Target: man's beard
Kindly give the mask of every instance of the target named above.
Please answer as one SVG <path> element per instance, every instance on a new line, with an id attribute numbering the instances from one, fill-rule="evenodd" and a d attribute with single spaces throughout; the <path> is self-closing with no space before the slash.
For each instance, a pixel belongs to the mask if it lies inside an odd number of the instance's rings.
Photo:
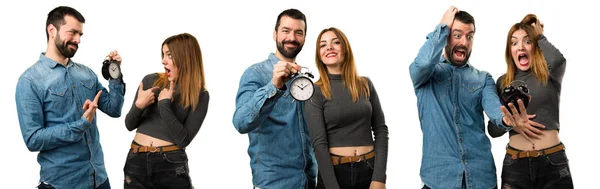
<path id="1" fill-rule="evenodd" d="M 471 52 L 469 50 L 466 46 L 459 45 L 455 45 L 457 46 L 452 47 L 452 49 L 448 46 L 445 47 L 445 52 L 451 64 L 458 66 L 462 66 L 462 65 L 466 64 L 466 63 L 470 57 Z M 459 61 L 454 59 L 454 52 L 457 50 L 464 50 L 465 52 L 464 56 L 465 56 L 464 60 L 463 61 Z"/>
<path id="2" fill-rule="evenodd" d="M 72 58 L 77 51 L 78 47 L 78 44 L 73 43 L 69 41 L 62 41 L 58 35 L 55 42 L 56 47 L 61 54 L 65 57 L 68 58 Z M 76 48 L 74 50 L 68 47 L 70 45 L 74 45 Z"/>
<path id="3" fill-rule="evenodd" d="M 289 58 L 295 58 L 297 55 L 302 49 L 303 45 L 296 41 L 283 41 L 281 42 L 277 42 L 277 48 L 278 50 L 284 57 Z M 295 44 L 296 46 L 296 48 L 290 51 L 286 50 L 285 45 L 286 44 Z"/>

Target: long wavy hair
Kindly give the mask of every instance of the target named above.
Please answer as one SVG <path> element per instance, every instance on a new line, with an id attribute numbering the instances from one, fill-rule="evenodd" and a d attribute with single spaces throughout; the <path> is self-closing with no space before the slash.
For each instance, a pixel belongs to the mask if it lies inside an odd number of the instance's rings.
<path id="1" fill-rule="evenodd" d="M 318 36 L 316 46 L 316 54 L 315 58 L 316 66 L 319 70 L 320 78 L 315 84 L 319 86 L 323 94 L 326 99 L 331 100 L 331 89 L 330 80 L 328 76 L 328 71 L 326 66 L 321 59 L 320 54 L 320 43 L 322 36 L 325 32 L 332 31 L 337 37 L 341 43 L 343 55 L 343 61 L 341 64 L 343 84 L 348 88 L 351 94 L 353 102 L 356 102 L 360 96 L 367 98 L 370 96 L 370 90 L 368 85 L 368 81 L 363 77 L 359 76 L 356 68 L 352 50 L 349 41 L 345 35 L 342 31 L 334 27 L 330 27 L 322 30 Z"/>
<path id="2" fill-rule="evenodd" d="M 199 101 L 199 96 L 202 91 L 206 90 L 205 85 L 205 81 L 203 65 L 201 49 L 197 40 L 194 36 L 188 33 L 184 33 L 175 35 L 168 38 L 161 44 L 161 57 L 166 56 L 162 51 L 162 46 L 167 45 L 172 57 L 174 65 L 178 68 L 179 71 L 177 80 L 175 82 L 179 87 L 178 89 L 181 96 L 180 104 L 185 108 L 190 107 L 195 110 Z M 154 82 L 153 86 L 157 86 L 163 88 L 167 87 L 168 82 L 169 83 L 167 75 L 164 73 L 159 73 L 158 79 Z"/>

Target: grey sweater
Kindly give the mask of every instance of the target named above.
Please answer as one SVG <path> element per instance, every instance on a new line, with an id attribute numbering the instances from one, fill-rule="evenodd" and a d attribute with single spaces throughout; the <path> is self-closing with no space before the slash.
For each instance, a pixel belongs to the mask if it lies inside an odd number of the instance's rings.
<path id="1" fill-rule="evenodd" d="M 388 129 L 385 123 L 384 115 L 379 101 L 377 93 L 371 81 L 367 78 L 370 90 L 370 97 L 367 99 L 361 96 L 356 102 L 352 102 L 352 97 L 348 88 L 344 87 L 341 75 L 335 75 L 329 74 L 331 89 L 331 100 L 327 100 L 323 95 L 319 87 L 315 87 L 315 92 L 311 99 L 305 104 L 305 116 L 314 149 L 319 171 L 327 189 L 335 189 L 339 188 L 335 175 L 332 162 L 329 151 L 329 147 L 364 146 L 369 146 L 374 145 L 375 154 L 375 162 L 372 181 L 377 181 L 385 183 L 388 146 Z M 372 139 L 374 134 L 375 140 Z"/>
<path id="2" fill-rule="evenodd" d="M 539 35 L 538 44 L 542 51 L 545 59 L 547 63 L 550 76 L 547 84 L 543 85 L 537 81 L 535 74 L 531 70 L 525 71 L 520 71 L 518 68 L 514 80 L 519 80 L 524 81 L 527 85 L 531 99 L 527 108 L 527 114 L 536 114 L 536 117 L 531 120 L 546 126 L 545 130 L 560 130 L 559 115 L 559 106 L 562 80 L 565 72 L 566 64 L 566 60 L 560 51 L 556 47 L 552 45 L 544 35 Z M 488 131 L 491 137 L 498 137 L 503 135 L 506 131 L 498 129 L 493 123 L 488 122 Z M 497 85 L 499 95 L 501 91 L 501 83 L 505 76 L 505 74 L 498 78 L 496 85 Z M 517 134 L 519 134 L 512 130 L 510 132 L 510 136 Z"/>
<path id="3" fill-rule="evenodd" d="M 199 97 L 199 101 L 196 109 L 192 111 L 191 107 L 183 108 L 180 103 L 180 94 L 177 92 L 178 86 L 173 89 L 176 91 L 173 95 L 173 101 L 165 99 L 157 101 L 160 90 L 154 90 L 155 102 L 144 109 L 139 109 L 135 104 L 138 94 L 136 93 L 132 106 L 125 119 L 125 124 L 128 130 L 131 131 L 137 128 L 137 132 L 141 133 L 163 140 L 176 144 L 179 148 L 184 148 L 189 145 L 192 140 L 198 132 L 203 122 L 207 112 L 209 99 L 209 93 L 205 90 L 200 93 Z M 142 81 L 144 85 L 144 91 L 152 87 L 154 82 L 158 75 L 156 73 L 145 76 Z"/>

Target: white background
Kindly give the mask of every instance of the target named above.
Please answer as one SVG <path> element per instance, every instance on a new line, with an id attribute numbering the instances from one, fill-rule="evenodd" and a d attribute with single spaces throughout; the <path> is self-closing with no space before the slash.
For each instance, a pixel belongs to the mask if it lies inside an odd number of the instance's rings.
<path id="1" fill-rule="evenodd" d="M 577 188 L 594 186 L 598 168 L 597 154 L 598 114 L 597 74 L 599 68 L 596 48 L 599 43 L 597 20 L 600 16 L 590 3 L 575 1 L 409 1 L 410 3 L 371 1 L 348 2 L 340 1 L 236 1 L 192 2 L 170 1 L 151 2 L 107 1 L 92 2 L 84 1 L 20 1 L 0 2 L 1 34 L 3 38 L 0 51 L 4 68 L 1 77 L 5 88 L 2 93 L 1 118 L 2 122 L 0 168 L 0 187 L 5 188 L 33 188 L 39 180 L 39 166 L 36 160 L 37 152 L 28 152 L 21 135 L 14 102 L 17 79 L 23 71 L 37 61 L 40 53 L 46 50 L 45 22 L 48 12 L 59 5 L 73 6 L 86 17 L 80 47 L 73 60 L 88 66 L 101 77 L 101 60 L 112 50 L 117 49 L 123 58 L 122 68 L 128 85 L 121 118 L 111 118 L 102 113 L 97 114 L 106 167 L 113 188 L 122 188 L 125 157 L 135 132 L 126 131 L 124 118 L 130 107 L 139 83 L 145 74 L 164 71 L 160 61 L 161 42 L 168 37 L 186 31 L 198 38 L 204 58 L 207 87 L 211 95 L 208 114 L 197 136 L 187 149 L 193 183 L 196 188 L 250 188 L 252 184 L 248 153 L 248 136 L 237 133 L 231 121 L 235 108 L 235 97 L 240 76 L 248 66 L 266 59 L 276 48 L 272 35 L 277 15 L 286 8 L 297 8 L 307 15 L 308 30 L 304 50 L 298 55 L 297 62 L 317 73 L 314 61 L 317 34 L 323 29 L 332 26 L 340 28 L 348 37 L 354 51 L 359 74 L 371 77 L 380 96 L 390 134 L 387 188 L 421 188 L 419 169 L 421 161 L 422 134 L 418 120 L 416 101 L 409 74 L 408 67 L 425 41 L 426 35 L 434 29 L 449 6 L 454 5 L 471 13 L 475 18 L 477 29 L 470 63 L 479 69 L 489 71 L 495 79 L 505 71 L 504 52 L 506 35 L 511 25 L 519 21 L 528 13 L 536 13 L 545 25 L 545 35 L 567 58 L 567 68 L 563 83 L 561 103 L 561 140 L 566 144 L 570 167 Z M 499 182 L 507 136 L 491 139 Z M 102 84 L 107 86 L 107 81 L 100 77 Z"/>

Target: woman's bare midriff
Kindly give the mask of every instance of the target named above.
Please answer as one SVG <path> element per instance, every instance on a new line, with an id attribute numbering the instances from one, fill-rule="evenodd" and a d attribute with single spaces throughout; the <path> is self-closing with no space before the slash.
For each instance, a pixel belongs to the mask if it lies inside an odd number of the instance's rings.
<path id="1" fill-rule="evenodd" d="M 509 145 L 514 148 L 525 151 L 532 150 L 534 150 L 533 146 L 535 146 L 535 150 L 538 150 L 554 146 L 560 143 L 560 141 L 557 130 L 543 130 L 543 135 L 539 135 L 540 139 L 533 139 L 532 137 L 531 141 L 528 141 L 523 135 L 519 134 L 511 136 L 509 140 Z"/>
<path id="2" fill-rule="evenodd" d="M 329 152 L 334 155 L 345 156 L 353 156 L 362 155 L 367 153 L 373 151 L 374 147 L 372 146 L 351 146 L 347 147 L 335 147 L 329 148 Z"/>
<path id="3" fill-rule="evenodd" d="M 153 146 L 157 147 L 162 146 L 166 146 L 173 145 L 173 143 L 149 136 L 142 133 L 136 132 L 134 139 L 135 142 L 143 146 Z"/>

